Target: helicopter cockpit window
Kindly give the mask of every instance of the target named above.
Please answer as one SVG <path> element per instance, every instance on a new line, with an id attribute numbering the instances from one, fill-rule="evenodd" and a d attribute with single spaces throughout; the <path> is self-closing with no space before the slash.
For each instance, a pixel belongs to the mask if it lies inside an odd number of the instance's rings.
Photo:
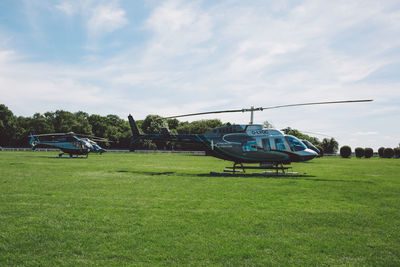
<path id="1" fill-rule="evenodd" d="M 285 150 L 284 141 L 282 138 L 275 138 L 275 145 L 277 150 Z"/>
<path id="2" fill-rule="evenodd" d="M 292 136 L 286 136 L 287 139 L 291 147 L 294 151 L 301 151 L 306 149 L 307 148 L 301 141 L 296 138 Z"/>

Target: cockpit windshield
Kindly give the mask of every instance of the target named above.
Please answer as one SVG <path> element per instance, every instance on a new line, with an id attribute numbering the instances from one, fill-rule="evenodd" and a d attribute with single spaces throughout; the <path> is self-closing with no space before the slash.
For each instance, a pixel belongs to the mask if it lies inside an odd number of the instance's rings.
<path id="1" fill-rule="evenodd" d="M 286 137 L 291 147 L 294 151 L 301 151 L 306 149 L 307 148 L 300 140 L 293 136 L 287 135 Z"/>

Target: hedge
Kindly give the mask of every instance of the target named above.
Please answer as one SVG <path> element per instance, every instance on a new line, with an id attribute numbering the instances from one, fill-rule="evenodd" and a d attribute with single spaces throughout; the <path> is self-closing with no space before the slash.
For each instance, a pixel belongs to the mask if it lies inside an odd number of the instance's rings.
<path id="1" fill-rule="evenodd" d="M 364 156 L 365 152 L 366 151 L 362 148 L 360 147 L 356 147 L 358 148 L 355 148 L 355 156 L 358 158 L 362 158 Z"/>
<path id="2" fill-rule="evenodd" d="M 345 158 L 349 158 L 351 155 L 351 148 L 348 146 L 342 146 L 340 149 L 340 153 L 341 157 Z"/>
<path id="3" fill-rule="evenodd" d="M 364 153 L 365 158 L 371 158 L 373 155 L 373 149 L 371 148 L 365 148 Z"/>

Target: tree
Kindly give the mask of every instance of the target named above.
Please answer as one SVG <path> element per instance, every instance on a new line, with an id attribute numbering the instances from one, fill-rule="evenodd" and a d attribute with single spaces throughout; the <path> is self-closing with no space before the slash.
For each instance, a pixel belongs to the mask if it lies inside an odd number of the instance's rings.
<path id="1" fill-rule="evenodd" d="M 14 145 L 15 141 L 16 125 L 16 119 L 13 113 L 9 110 L 7 106 L 0 104 L 0 145 L 3 146 L 10 146 Z"/>
<path id="2" fill-rule="evenodd" d="M 55 132 L 62 133 L 72 132 L 73 130 L 72 129 L 77 127 L 78 123 L 73 113 L 66 111 L 61 110 L 57 110 L 54 114 L 53 119 L 53 124 Z"/>
<path id="3" fill-rule="evenodd" d="M 394 150 L 391 148 L 385 148 L 383 154 L 384 158 L 393 158 L 394 154 Z"/>
<path id="4" fill-rule="evenodd" d="M 54 133 L 54 128 L 52 122 L 48 120 L 45 116 L 39 113 L 35 113 L 32 117 L 25 117 L 19 116 L 16 120 L 16 126 L 15 145 L 22 147 L 26 147 L 28 145 L 29 133 L 41 134 Z"/>
<path id="5" fill-rule="evenodd" d="M 168 125 L 166 121 L 160 116 L 156 115 L 148 115 L 143 122 L 141 126 L 144 133 L 149 134 L 162 134 L 163 130 L 161 129 L 167 129 L 168 131 Z M 156 145 L 157 149 L 166 149 L 167 145 L 165 141 L 154 141 L 152 142 Z M 145 144 L 150 147 L 151 147 L 151 143 L 149 142 L 145 142 L 142 144 Z"/>
<path id="6" fill-rule="evenodd" d="M 359 147 L 358 147 L 356 148 L 355 149 L 355 156 L 358 158 L 362 158 L 365 154 L 365 150 L 363 148 Z"/>
<path id="7" fill-rule="evenodd" d="M 186 122 L 180 123 L 180 124 L 177 129 L 178 133 L 181 134 L 202 134 L 214 128 L 220 127 L 224 125 L 219 119 L 212 119 L 210 120 L 202 120 L 194 121 L 190 123 Z"/>
<path id="8" fill-rule="evenodd" d="M 28 145 L 28 137 L 30 132 L 35 132 L 35 130 L 32 125 L 32 118 L 20 116 L 16 118 L 16 129 L 14 145 L 15 145 L 19 147 L 27 147 Z"/>
<path id="9" fill-rule="evenodd" d="M 378 150 L 378 153 L 379 157 L 383 158 L 384 156 L 384 152 L 385 148 L 384 147 L 380 147 Z"/>
<path id="10" fill-rule="evenodd" d="M 143 122 L 141 126 L 144 133 L 149 134 L 161 134 L 163 128 L 167 128 L 168 130 L 168 126 L 161 116 L 157 115 L 148 115 Z"/>
<path id="11" fill-rule="evenodd" d="M 179 125 L 179 120 L 178 120 L 174 118 L 172 119 L 168 119 L 167 122 L 168 123 L 168 127 L 170 130 L 177 129 Z"/>
<path id="12" fill-rule="evenodd" d="M 323 149 L 324 153 L 329 154 L 335 154 L 337 152 L 338 148 L 338 143 L 334 138 L 328 139 L 329 138 L 324 138 L 321 144 L 321 145 Z"/>
<path id="13" fill-rule="evenodd" d="M 365 148 L 365 155 L 364 153 L 365 158 L 371 158 L 373 155 L 373 149 L 371 148 Z"/>
<path id="14" fill-rule="evenodd" d="M 89 116 L 87 113 L 80 111 L 73 114 L 75 118 L 76 122 L 76 124 L 72 126 L 72 131 L 76 133 L 91 135 L 93 135 L 92 128 L 88 120 Z"/>
<path id="15" fill-rule="evenodd" d="M 108 125 L 108 119 L 105 117 L 98 115 L 97 115 L 94 114 L 89 116 L 88 120 L 92 128 L 92 131 L 95 136 L 105 138 L 105 133 L 107 129 Z"/>
<path id="16" fill-rule="evenodd" d="M 396 147 L 395 149 L 394 147 L 394 156 L 395 158 L 399 158 L 400 156 L 400 147 Z"/>
<path id="17" fill-rule="evenodd" d="M 345 158 L 349 158 L 351 155 L 351 148 L 348 146 L 342 146 L 340 149 L 340 153 L 341 157 Z"/>

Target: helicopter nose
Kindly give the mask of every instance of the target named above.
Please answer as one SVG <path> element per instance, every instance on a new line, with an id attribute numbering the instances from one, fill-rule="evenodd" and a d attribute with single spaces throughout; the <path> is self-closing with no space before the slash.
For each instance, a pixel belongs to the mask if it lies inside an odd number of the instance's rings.
<path id="1" fill-rule="evenodd" d="M 307 155 L 304 155 L 304 159 L 305 157 L 304 161 L 310 160 L 317 157 L 318 155 L 318 153 L 313 150 L 308 148 L 307 150 L 306 148 L 306 151 Z"/>
<path id="2" fill-rule="evenodd" d="M 304 152 L 302 156 L 302 161 L 307 161 L 313 159 L 318 156 L 318 153 L 310 149 L 307 149 L 302 152 Z"/>

